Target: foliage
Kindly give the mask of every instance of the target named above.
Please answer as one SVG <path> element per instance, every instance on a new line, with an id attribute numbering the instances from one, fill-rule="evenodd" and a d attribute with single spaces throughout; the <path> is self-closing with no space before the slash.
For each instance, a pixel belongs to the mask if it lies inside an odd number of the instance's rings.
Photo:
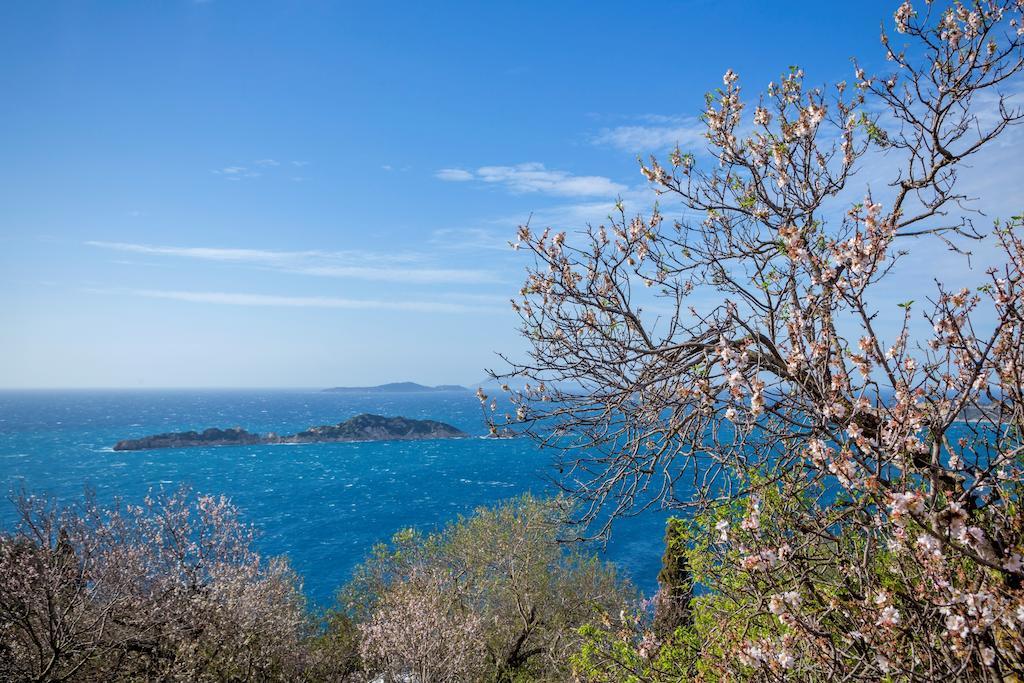
<path id="1" fill-rule="evenodd" d="M 569 654 L 579 646 L 578 628 L 600 614 L 618 614 L 635 594 L 611 567 L 558 542 L 565 512 L 560 501 L 542 501 L 527 495 L 494 508 L 483 508 L 429 536 L 412 531 L 399 532 L 390 545 L 378 547 L 339 596 L 342 609 L 360 624 L 361 652 L 368 672 L 398 676 L 413 672 L 423 680 L 563 680 L 567 674 Z"/>
<path id="2" fill-rule="evenodd" d="M 659 590 L 654 597 L 654 631 L 656 635 L 663 636 L 670 635 L 678 628 L 689 625 L 692 621 L 690 606 L 693 596 L 693 580 L 687 555 L 687 543 L 688 537 L 684 521 L 676 518 L 670 518 L 666 524 L 665 547 L 661 569 L 658 575 Z"/>

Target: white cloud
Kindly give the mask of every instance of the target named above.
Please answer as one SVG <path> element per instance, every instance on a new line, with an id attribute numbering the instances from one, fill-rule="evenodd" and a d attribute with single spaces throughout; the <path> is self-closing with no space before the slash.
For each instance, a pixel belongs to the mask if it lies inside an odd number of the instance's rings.
<path id="1" fill-rule="evenodd" d="M 273 176 L 275 173 L 274 169 L 282 166 L 282 162 L 272 158 L 262 158 L 245 165 L 241 164 L 234 164 L 211 170 L 213 174 L 222 176 L 227 180 L 232 180 L 237 181 L 244 178 L 256 178 L 260 177 L 265 173 Z M 308 162 L 293 161 L 289 163 L 295 167 L 301 167 L 307 165 Z"/>
<path id="2" fill-rule="evenodd" d="M 435 174 L 437 178 L 447 181 L 452 181 L 456 182 L 469 181 L 474 179 L 473 173 L 462 169 L 457 169 L 452 168 L 448 169 L 441 169 Z"/>
<path id="3" fill-rule="evenodd" d="M 226 180 L 240 180 L 244 178 L 257 178 L 264 174 L 253 170 L 247 166 L 224 166 L 226 167 L 213 169 L 213 173 L 222 176 Z"/>
<path id="4" fill-rule="evenodd" d="M 400 282 L 412 284 L 452 283 L 465 284 L 476 284 L 499 281 L 493 274 L 487 271 L 474 270 L 425 268 L 400 268 L 345 266 L 307 266 L 298 271 L 304 274 L 385 282 Z"/>
<path id="5" fill-rule="evenodd" d="M 538 230 L 548 227 L 558 230 L 578 231 L 588 225 L 608 225 L 610 215 L 619 220 L 615 201 L 610 199 L 602 201 L 584 201 L 552 205 L 535 210 L 529 217 L 531 225 Z M 676 215 L 677 208 L 670 195 L 657 196 L 648 185 L 636 185 L 619 193 L 627 218 L 640 214 L 648 214 L 656 203 L 660 205 L 665 215 Z M 514 228 L 526 220 L 526 216 L 508 216 L 495 222 L 512 227 L 508 233 L 510 239 L 514 239 Z"/>
<path id="6" fill-rule="evenodd" d="M 188 302 L 253 307 L 320 308 L 358 310 L 394 310 L 427 313 L 478 313 L 495 312 L 492 308 L 455 303 L 432 301 L 390 301 L 313 296 L 309 297 L 242 293 L 169 290 L 132 290 L 133 294 L 139 296 Z"/>
<path id="7" fill-rule="evenodd" d="M 614 195 L 626 189 L 626 187 L 603 176 L 580 176 L 564 171 L 547 169 L 542 163 L 531 162 L 510 166 L 485 166 L 472 171 L 451 168 L 438 171 L 435 175 L 442 180 L 461 182 L 475 180 L 486 183 L 501 185 L 513 193 L 540 193 L 561 196 L 583 196 Z"/>
<path id="8" fill-rule="evenodd" d="M 701 146 L 705 143 L 704 133 L 706 129 L 703 123 L 698 119 L 687 117 L 646 116 L 644 124 L 628 125 L 602 129 L 593 139 L 594 144 L 611 146 L 635 154 L 659 153 L 678 145 L 684 149 Z"/>
<path id="9" fill-rule="evenodd" d="M 116 242 L 94 241 L 87 241 L 87 245 L 113 250 L 147 254 L 178 256 L 220 261 L 257 262 L 267 262 L 285 260 L 292 258 L 314 255 L 320 253 L 315 251 L 295 252 L 284 252 L 265 250 L 221 248 L 159 246 Z"/>
<path id="10" fill-rule="evenodd" d="M 452 249 L 487 250 L 510 250 L 510 242 L 515 236 L 514 229 L 458 228 L 446 228 L 434 230 L 430 241 L 440 247 Z"/>
<path id="11" fill-rule="evenodd" d="M 490 270 L 423 267 L 409 265 L 420 261 L 421 256 L 412 254 L 379 254 L 355 251 L 283 251 L 252 249 L 167 246 L 97 241 L 88 241 L 87 245 L 110 250 L 150 255 L 175 257 L 269 268 L 285 272 L 317 276 L 412 284 L 479 284 L 500 282 L 497 274 Z"/>
<path id="12" fill-rule="evenodd" d="M 237 181 L 243 178 L 255 178 L 262 175 L 259 171 L 254 171 L 244 166 L 228 166 L 218 169 L 214 169 L 212 173 L 223 176 L 227 180 Z"/>
<path id="13" fill-rule="evenodd" d="M 528 221 L 534 229 L 539 230 L 549 227 L 555 230 L 580 231 L 588 225 L 608 225 L 610 216 L 617 216 L 616 201 L 609 199 L 602 201 L 583 201 L 555 204 L 537 209 L 530 213 L 511 214 L 481 219 L 476 227 L 442 228 L 433 230 L 429 241 L 440 249 L 452 251 L 477 251 L 504 252 L 513 259 L 517 258 L 509 245 L 517 240 L 517 227 Z M 666 196 L 658 197 L 648 185 L 638 185 L 627 189 L 619 194 L 628 218 L 638 214 L 648 214 L 657 202 L 668 215 L 679 215 L 680 208 Z M 490 263 L 501 263 L 494 260 L 500 254 L 490 254 Z M 515 261 L 514 270 L 521 270 L 522 261 Z"/>

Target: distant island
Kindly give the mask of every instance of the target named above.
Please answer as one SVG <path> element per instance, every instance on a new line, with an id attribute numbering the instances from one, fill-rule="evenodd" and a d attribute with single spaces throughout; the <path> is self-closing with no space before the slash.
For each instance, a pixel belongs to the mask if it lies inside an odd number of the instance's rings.
<path id="1" fill-rule="evenodd" d="M 193 431 L 157 434 L 136 439 L 123 440 L 116 443 L 112 450 L 119 451 L 129 451 L 210 446 L 242 445 L 293 444 L 337 442 L 401 440 L 426 440 L 456 438 L 464 438 L 469 435 L 448 424 L 431 420 L 418 420 L 401 417 L 387 417 L 370 414 L 362 414 L 334 425 L 315 426 L 293 435 L 280 436 L 274 433 L 263 435 L 249 432 L 239 427 L 227 429 L 210 428 L 201 432 Z"/>
<path id="2" fill-rule="evenodd" d="M 999 419 L 999 408 L 998 404 L 992 403 L 984 403 L 976 405 L 968 405 L 963 408 L 958 416 L 959 420 L 966 422 L 995 421 Z"/>
<path id="3" fill-rule="evenodd" d="M 449 385 L 427 386 L 412 382 L 397 382 L 367 387 L 337 387 L 325 389 L 322 391 L 336 393 L 416 393 L 439 392 L 468 392 L 468 388 L 458 385 Z"/>

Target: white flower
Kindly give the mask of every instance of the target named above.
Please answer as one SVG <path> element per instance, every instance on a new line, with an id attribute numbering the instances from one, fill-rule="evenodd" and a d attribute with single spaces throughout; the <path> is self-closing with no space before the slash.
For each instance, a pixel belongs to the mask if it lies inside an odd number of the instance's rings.
<path id="1" fill-rule="evenodd" d="M 890 495 L 890 509 L 892 513 L 892 520 L 898 525 L 904 522 L 903 518 L 909 513 L 916 514 L 922 514 L 924 511 L 924 504 L 922 496 L 918 493 L 914 492 L 903 492 Z"/>
<path id="2" fill-rule="evenodd" d="M 719 533 L 719 538 L 721 542 L 728 542 L 729 538 L 728 537 L 729 522 L 726 520 L 721 520 L 716 523 L 715 528 Z"/>
<path id="3" fill-rule="evenodd" d="M 748 531 L 757 531 L 760 527 L 759 515 L 760 509 L 760 503 L 758 498 L 752 498 L 749 513 L 741 522 L 741 528 Z"/>
<path id="4" fill-rule="evenodd" d="M 914 13 L 911 3 L 908 0 L 902 3 L 894 14 L 894 17 L 897 33 L 906 33 L 909 21 Z"/>
<path id="5" fill-rule="evenodd" d="M 807 443 L 810 458 L 817 466 L 822 466 L 827 459 L 831 458 L 834 453 L 833 449 L 827 446 L 823 440 L 819 439 L 813 439 Z"/>
<path id="6" fill-rule="evenodd" d="M 945 620 L 946 629 L 951 633 L 964 638 L 968 635 L 968 630 L 966 627 L 966 621 L 963 616 L 955 614 L 950 614 Z"/>
<path id="7" fill-rule="evenodd" d="M 763 648 L 752 643 L 746 643 L 744 648 L 740 651 L 739 656 L 741 662 L 748 666 L 756 666 L 762 662 L 766 662 L 768 657 Z"/>
<path id="8" fill-rule="evenodd" d="M 936 559 L 941 559 L 942 557 L 941 547 L 939 541 L 934 537 L 929 534 L 921 534 L 917 540 L 917 544 L 925 554 Z"/>
<path id="9" fill-rule="evenodd" d="M 763 570 L 775 565 L 779 561 L 779 556 L 774 550 L 764 550 L 759 553 L 742 557 L 740 561 L 741 567 L 745 570 Z"/>
<path id="10" fill-rule="evenodd" d="M 1018 553 L 1014 553 L 1010 558 L 1003 563 L 1004 570 L 1005 569 L 1012 572 L 1019 572 L 1024 566 L 1024 562 L 1022 562 L 1022 556 Z"/>
<path id="11" fill-rule="evenodd" d="M 787 591 L 785 593 L 774 595 L 769 599 L 769 610 L 778 617 L 790 610 L 797 610 L 802 603 L 802 599 L 799 593 L 795 591 Z"/>
<path id="12" fill-rule="evenodd" d="M 983 647 L 980 652 L 982 659 L 983 663 L 987 666 L 991 666 L 995 661 L 995 652 L 991 648 L 987 647 Z"/>
<path id="13" fill-rule="evenodd" d="M 650 659 L 655 653 L 657 651 L 658 645 L 657 639 L 653 633 L 648 632 L 645 635 L 638 649 L 638 654 L 645 659 Z"/>
<path id="14" fill-rule="evenodd" d="M 760 415 L 764 410 L 764 405 L 763 394 L 759 389 L 755 389 L 752 393 L 751 398 L 751 413 L 755 416 Z"/>
<path id="15" fill-rule="evenodd" d="M 885 606 L 882 610 L 876 625 L 888 627 L 894 627 L 900 623 L 901 618 L 897 609 L 891 606 Z"/>
<path id="16" fill-rule="evenodd" d="M 722 361 L 723 365 L 732 361 L 736 354 L 727 341 L 724 336 L 721 335 L 717 351 Z"/>

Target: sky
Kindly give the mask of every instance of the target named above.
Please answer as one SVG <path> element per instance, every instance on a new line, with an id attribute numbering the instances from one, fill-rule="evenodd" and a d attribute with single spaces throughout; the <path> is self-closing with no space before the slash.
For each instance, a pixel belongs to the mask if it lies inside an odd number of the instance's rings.
<path id="1" fill-rule="evenodd" d="M 640 211 L 650 196 L 636 163 L 637 153 L 662 153 L 676 144 L 698 145 L 703 98 L 731 67 L 754 92 L 798 63 L 817 84 L 852 78 L 851 56 L 879 64 L 878 24 L 890 21 L 894 3 L 548 2 L 471 3 L 175 0 L 156 3 L 82 2 L 0 3 L 0 387 L 312 387 L 404 381 L 473 384 L 499 363 L 495 353 L 520 354 L 524 348 L 508 303 L 521 286 L 525 259 L 507 246 L 521 222 L 573 231 L 601 221 L 618 195 Z M 978 190 L 1016 184 L 1024 171 L 1017 137 L 1005 142 L 966 178 Z M 909 264 L 894 285 L 901 296 L 943 265 L 925 257 Z M 1002 194 L 992 211 L 1020 211 Z"/>

